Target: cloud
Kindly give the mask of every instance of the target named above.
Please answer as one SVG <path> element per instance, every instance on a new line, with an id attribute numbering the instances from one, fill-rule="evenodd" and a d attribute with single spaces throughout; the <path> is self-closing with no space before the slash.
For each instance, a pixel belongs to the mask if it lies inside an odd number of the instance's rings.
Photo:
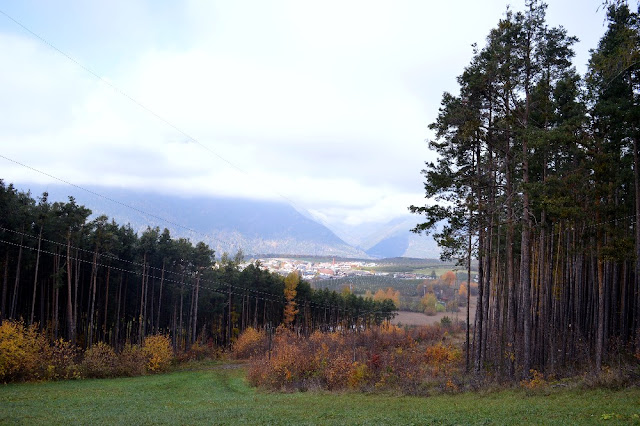
<path id="1" fill-rule="evenodd" d="M 77 184 L 108 185 L 177 192 L 186 195 L 209 194 L 285 200 L 328 221 L 356 224 L 369 221 L 385 221 L 406 212 L 407 205 L 421 203 L 423 162 L 434 157 L 423 140 L 431 136 L 426 126 L 435 119 L 442 91 L 457 90 L 456 77 L 471 58 L 471 42 L 481 43 L 505 10 L 503 0 L 487 2 L 323 2 L 273 1 L 214 2 L 195 0 L 179 5 L 158 5 L 154 2 L 111 2 L 109 7 L 72 1 L 53 7 L 13 6 L 18 17 L 88 66 L 123 91 L 126 96 L 85 72 L 81 68 L 8 22 L 0 23 L 0 61 L 5 64 L 0 71 L 0 96 L 9 101 L 0 105 L 0 141 L 3 154 Z M 22 182 L 49 180 L 31 171 L 8 163 L 3 165 L 4 180 Z M 45 19 L 38 11 L 50 13 L 54 19 Z"/>

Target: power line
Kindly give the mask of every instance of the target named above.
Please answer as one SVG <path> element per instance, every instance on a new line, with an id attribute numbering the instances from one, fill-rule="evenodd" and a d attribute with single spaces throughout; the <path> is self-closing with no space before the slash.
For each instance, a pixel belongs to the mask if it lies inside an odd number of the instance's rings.
<path id="1" fill-rule="evenodd" d="M 228 283 L 205 279 L 201 278 L 199 287 L 223 294 L 232 294 L 244 297 L 251 297 L 256 299 L 269 301 L 284 305 L 284 296 L 245 287 L 238 286 Z M 115 256 L 107 254 L 100 254 L 99 256 L 141 267 L 155 270 L 157 275 L 159 271 L 161 274 L 163 269 L 119 258 Z M 321 309 L 328 309 L 346 313 L 350 312 L 350 310 L 333 305 L 327 305 L 305 300 L 305 304 Z M 139 271 L 134 271 L 112 265 L 108 265 L 101 263 L 95 263 L 96 266 L 133 274 L 138 275 L 143 273 Z M 151 278 L 157 279 L 161 279 L 166 282 L 193 287 L 196 286 L 185 281 L 179 281 L 176 279 L 166 278 L 156 275 L 151 275 Z M 0 243 L 23 248 L 33 251 L 38 250 L 29 246 L 0 239 Z M 23 236 L 33 239 L 40 238 L 30 234 L 9 229 L 0 226 L 0 230 L 11 232 Z M 176 275 L 181 278 L 194 279 L 192 275 L 164 270 L 165 275 L 166 273 Z M 68 258 L 84 263 L 94 265 L 93 261 L 74 256 Z M 43 238 L 40 240 L 61 246 L 68 246 L 68 244 L 54 241 Z M 94 254 L 92 251 L 73 246 L 69 248 L 90 254 Z M 48 251 L 40 248 L 40 252 L 54 256 L 61 256 L 60 254 Z M 256 293 L 263 296 L 251 295 L 237 291 L 248 292 Z M 218 284 L 219 287 L 209 287 L 205 284 Z M 231 292 L 230 288 L 237 289 Z"/>
<path id="2" fill-rule="evenodd" d="M 70 55 L 4 11 L 0 8 L 0 13 L 19 26 L 44 44 L 58 53 L 88 73 L 92 76 L 154 117 L 187 138 L 187 140 L 201 147 L 237 171 L 251 178 L 251 173 L 245 170 L 206 145 L 173 123 L 121 89 L 117 86 L 109 81 L 87 66 L 81 63 Z M 288 197 L 272 189 L 269 190 L 290 204 L 300 210 L 304 210 Z"/>
<path id="3" fill-rule="evenodd" d="M 208 235 L 202 232 L 198 231 L 186 226 L 143 210 L 99 193 L 68 181 L 33 167 L 25 164 L 1 154 L 0 157 L 23 167 L 59 181 L 93 195 L 104 199 L 130 209 L 139 213 L 146 215 L 196 234 L 209 238 L 221 244 L 225 245 L 225 242 L 213 236 Z"/>

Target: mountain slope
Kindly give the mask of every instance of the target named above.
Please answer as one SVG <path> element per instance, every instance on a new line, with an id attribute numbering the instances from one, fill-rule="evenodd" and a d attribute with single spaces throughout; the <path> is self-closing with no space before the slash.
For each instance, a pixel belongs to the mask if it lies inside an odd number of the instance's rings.
<path id="1" fill-rule="evenodd" d="M 31 189 L 32 195 L 37 196 L 44 191 L 49 191 L 49 201 L 66 201 L 68 196 L 73 196 L 78 203 L 90 208 L 95 216 L 104 214 L 122 224 L 130 223 L 135 230 L 140 232 L 149 226 L 169 229 L 173 236 L 186 237 L 194 241 L 205 241 L 219 253 L 225 251 L 233 253 L 240 249 L 247 254 L 280 253 L 303 255 L 327 255 L 347 257 L 367 257 L 365 253 L 347 244 L 326 227 L 306 217 L 286 203 L 227 198 L 193 197 L 189 198 L 148 192 L 142 193 L 130 190 L 101 187 L 88 189 L 116 201 L 114 202 L 73 187 L 57 185 L 15 185 L 22 190 Z"/>
<path id="2" fill-rule="evenodd" d="M 410 232 L 411 228 L 415 227 L 417 222 L 416 217 L 401 217 L 393 220 L 384 225 L 376 232 L 367 237 L 363 246 L 367 254 L 376 258 L 406 257 L 417 258 L 439 258 L 440 254 L 440 250 L 434 240 L 430 236 L 420 235 Z"/>

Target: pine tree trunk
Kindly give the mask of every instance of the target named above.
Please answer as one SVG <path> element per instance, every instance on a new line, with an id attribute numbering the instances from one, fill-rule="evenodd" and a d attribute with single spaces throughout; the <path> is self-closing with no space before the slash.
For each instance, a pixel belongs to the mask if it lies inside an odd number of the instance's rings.
<path id="1" fill-rule="evenodd" d="M 43 229 L 43 225 L 41 225 L 38 240 L 38 244 L 36 260 L 34 276 L 34 281 L 32 299 L 30 320 L 29 321 L 29 325 L 33 324 L 34 320 L 35 305 L 37 289 L 38 272 L 40 259 L 41 249 L 41 245 Z"/>
<path id="2" fill-rule="evenodd" d="M 124 273 L 120 271 L 120 280 L 118 286 L 117 294 L 116 299 L 116 309 L 114 337 L 114 347 L 117 348 L 121 347 L 119 339 L 120 323 L 120 317 L 121 307 L 125 302 L 123 292 L 122 290 L 124 278 Z"/>
<path id="3" fill-rule="evenodd" d="M 67 236 L 67 304 L 68 340 L 71 341 L 72 345 L 75 345 L 76 341 L 75 326 L 73 315 L 72 290 L 72 276 L 71 249 L 71 229 L 70 227 Z"/>
<path id="4" fill-rule="evenodd" d="M 635 345 L 636 351 L 640 346 L 640 334 L 638 331 L 638 324 L 640 320 L 640 235 L 640 164 L 639 155 L 638 138 L 634 136 L 633 141 L 634 177 L 635 195 L 635 267 L 634 282 L 635 298 L 634 296 L 635 309 L 634 316 L 635 320 L 632 326 L 631 334 L 635 339 Z"/>
<path id="5" fill-rule="evenodd" d="M 95 299 L 97 288 L 97 263 L 98 249 L 96 248 L 94 252 L 91 275 L 90 284 L 90 301 L 89 324 L 87 345 L 91 349 L 93 342 L 94 321 L 95 315 Z"/>
<path id="6" fill-rule="evenodd" d="M 140 299 L 139 313 L 138 328 L 138 340 L 139 344 L 142 344 L 144 339 L 143 331 L 144 327 L 143 323 L 144 321 L 144 313 L 145 295 L 146 273 L 146 263 L 147 253 L 145 252 L 143 257 L 142 274 L 141 284 Z"/>
<path id="7" fill-rule="evenodd" d="M 18 254 L 18 259 L 17 261 L 15 278 L 13 294 L 11 306 L 10 317 L 11 318 L 15 319 L 17 315 L 17 305 L 19 284 L 21 272 L 21 264 L 23 249 L 23 244 L 24 234 L 21 234 L 20 244 Z"/>
<path id="8" fill-rule="evenodd" d="M 103 330 L 103 341 L 107 342 L 108 319 L 109 290 L 110 278 L 110 271 L 111 269 L 109 265 L 107 268 L 107 273 L 105 285 L 104 311 Z"/>
<path id="9" fill-rule="evenodd" d="M 8 280 L 9 258 L 9 252 L 8 249 L 5 253 L 5 257 L 3 275 L 3 281 L 2 294 L 0 308 L 0 322 L 5 318 L 6 314 L 6 304 L 8 285 Z"/>
<path id="10" fill-rule="evenodd" d="M 158 308 L 156 324 L 155 330 L 157 334 L 158 333 L 160 329 L 160 317 L 162 302 L 162 294 L 165 271 L 165 269 L 166 259 L 163 259 L 163 264 L 161 273 L 161 277 L 159 290 L 158 303 Z"/>
<path id="11" fill-rule="evenodd" d="M 194 342 L 196 341 L 197 333 L 197 323 L 198 307 L 199 287 L 200 277 L 200 273 L 197 273 L 195 291 L 194 309 L 193 320 L 192 338 L 191 341 Z"/>

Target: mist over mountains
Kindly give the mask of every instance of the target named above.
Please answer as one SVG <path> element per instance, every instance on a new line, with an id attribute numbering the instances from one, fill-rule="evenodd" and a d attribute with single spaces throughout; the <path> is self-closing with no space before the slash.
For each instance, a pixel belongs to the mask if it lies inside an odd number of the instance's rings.
<path id="1" fill-rule="evenodd" d="M 63 185 L 28 184 L 15 186 L 22 191 L 30 190 L 33 197 L 38 197 L 46 190 L 49 194 L 49 201 L 67 201 L 69 196 L 73 196 L 77 202 L 91 209 L 94 217 L 103 214 L 123 225 L 129 223 L 136 232 L 142 232 L 147 226 L 168 228 L 174 237 L 185 237 L 195 241 L 204 241 L 218 252 L 234 253 L 240 250 L 249 255 L 278 253 L 282 254 L 347 257 L 352 258 L 419 257 L 437 258 L 439 254 L 434 242 L 430 238 L 409 233 L 409 229 L 415 225 L 417 217 L 400 218 L 384 224 L 370 224 L 358 227 L 324 225 L 313 219 L 310 215 L 301 213 L 287 203 L 270 201 L 215 197 L 185 197 L 117 188 L 99 187 L 86 188 L 102 197 L 74 187 Z"/>

